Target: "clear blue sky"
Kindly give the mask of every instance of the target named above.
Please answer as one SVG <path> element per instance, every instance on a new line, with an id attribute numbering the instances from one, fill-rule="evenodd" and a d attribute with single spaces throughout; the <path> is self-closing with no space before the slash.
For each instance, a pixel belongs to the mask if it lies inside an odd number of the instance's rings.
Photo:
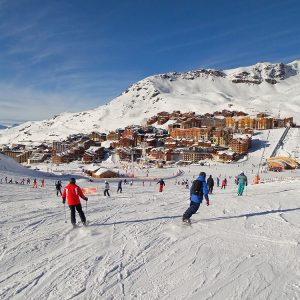
<path id="1" fill-rule="evenodd" d="M 0 0 L 0 123 L 4 120 L 36 120 L 43 119 L 64 111 L 77 111 L 94 108 L 107 102 L 118 95 L 131 84 L 150 75 L 176 70 L 181 71 L 203 68 L 226 69 L 263 61 L 276 62 L 289 62 L 300 58 L 300 0 L 229 0 L 193 1 L 173 0 L 129 1 L 78 0 Z"/>

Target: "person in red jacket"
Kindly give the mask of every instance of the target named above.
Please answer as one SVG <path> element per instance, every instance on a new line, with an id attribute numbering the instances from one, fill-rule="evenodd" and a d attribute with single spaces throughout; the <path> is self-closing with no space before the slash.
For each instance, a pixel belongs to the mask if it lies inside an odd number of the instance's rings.
<path id="1" fill-rule="evenodd" d="M 77 184 L 76 186 L 76 182 L 75 178 L 71 178 L 69 184 L 65 187 L 63 192 L 62 194 L 63 204 L 65 204 L 66 200 L 71 212 L 71 222 L 74 227 L 76 227 L 76 220 L 75 211 L 76 209 L 84 226 L 86 226 L 86 218 L 82 209 L 81 203 L 79 197 L 80 197 L 86 201 L 88 201 L 88 199 L 83 193 L 81 189 Z"/>

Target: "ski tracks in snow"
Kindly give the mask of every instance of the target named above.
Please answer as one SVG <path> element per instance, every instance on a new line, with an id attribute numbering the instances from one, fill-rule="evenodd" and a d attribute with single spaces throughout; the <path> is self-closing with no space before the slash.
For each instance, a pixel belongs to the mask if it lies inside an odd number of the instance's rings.
<path id="1" fill-rule="evenodd" d="M 60 198 L 46 197 L 50 190 L 36 191 L 28 189 L 18 196 L 16 203 L 0 197 L 0 204 L 5 216 L 1 221 L 0 250 L 1 271 L 0 276 L 0 298 L 5 299 L 262 299 L 270 298 L 277 299 L 285 295 L 296 299 L 300 297 L 299 230 L 298 211 L 294 201 L 280 198 L 282 187 L 274 185 L 273 194 L 276 200 L 266 199 L 267 185 L 261 186 L 257 189 L 249 188 L 249 197 L 232 198 L 233 188 L 211 195 L 211 206 L 201 205 L 198 213 L 193 216 L 193 225 L 184 227 L 181 223 L 181 215 L 188 206 L 187 191 L 176 185 L 169 193 L 153 192 L 154 187 L 146 187 L 136 195 L 132 194 L 133 189 L 128 188 L 121 196 L 90 198 L 87 216 L 90 225 L 86 228 L 82 227 L 70 229 L 69 212 L 67 213 L 68 223 L 64 224 L 64 213 Z M 287 192 L 291 199 L 297 189 L 295 183 L 288 183 Z"/>

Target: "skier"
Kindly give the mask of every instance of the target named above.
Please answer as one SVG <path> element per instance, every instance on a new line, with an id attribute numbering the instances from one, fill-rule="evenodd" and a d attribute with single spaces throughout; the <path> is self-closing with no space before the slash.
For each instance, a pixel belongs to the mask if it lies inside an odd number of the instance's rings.
<path id="1" fill-rule="evenodd" d="M 212 194 L 213 189 L 214 185 L 214 181 L 212 177 L 212 176 L 211 174 L 207 180 L 207 183 L 209 194 Z"/>
<path id="2" fill-rule="evenodd" d="M 7 184 L 8 179 L 9 178 L 5 177 L 5 183 Z"/>
<path id="3" fill-rule="evenodd" d="M 80 197 L 86 201 L 88 201 L 88 199 L 83 193 L 81 189 L 77 184 L 76 186 L 76 180 L 75 178 L 71 178 L 69 184 L 65 187 L 63 192 L 62 194 L 63 204 L 65 204 L 66 200 L 71 212 L 71 222 L 74 228 L 75 226 L 76 228 L 76 220 L 75 211 L 76 209 L 84 226 L 86 226 L 86 218 L 82 209 L 82 208 L 81 204 L 79 196 Z"/>
<path id="4" fill-rule="evenodd" d="M 104 196 L 109 196 L 110 198 L 109 189 L 109 184 L 106 180 L 105 182 L 104 192 Z"/>
<path id="5" fill-rule="evenodd" d="M 23 178 L 21 182 L 19 183 L 23 185 L 25 184 L 25 178 Z"/>
<path id="6" fill-rule="evenodd" d="M 61 190 L 62 186 L 61 181 L 59 179 L 55 184 L 57 197 L 59 194 L 59 192 L 61 196 L 62 194 Z"/>
<path id="7" fill-rule="evenodd" d="M 37 180 L 35 178 L 33 181 L 33 188 L 37 188 Z"/>
<path id="8" fill-rule="evenodd" d="M 209 204 L 208 190 L 205 178 L 206 178 L 206 174 L 205 172 L 201 172 L 196 180 L 194 181 L 190 190 L 190 207 L 186 210 L 184 214 L 183 213 L 182 221 L 190 224 L 191 222 L 190 220 L 191 216 L 197 212 L 203 199 L 203 196 L 206 200 L 207 207 Z"/>
<path id="9" fill-rule="evenodd" d="M 185 183 L 185 188 L 188 189 L 189 187 L 189 181 L 187 179 Z"/>
<path id="10" fill-rule="evenodd" d="M 243 194 L 243 192 L 246 184 L 247 187 L 248 181 L 247 183 L 247 178 L 243 171 L 237 176 L 237 182 L 238 188 L 237 192 L 238 196 L 242 196 Z"/>
<path id="11" fill-rule="evenodd" d="M 226 187 L 226 181 L 224 178 L 221 183 L 221 189 L 225 189 Z"/>
<path id="12" fill-rule="evenodd" d="M 220 184 L 220 179 L 221 178 L 217 177 L 217 185 L 219 188 Z"/>
<path id="13" fill-rule="evenodd" d="M 122 182 L 124 181 L 120 180 L 119 179 L 117 192 L 118 194 L 119 190 L 121 194 L 122 192 Z"/>
<path id="14" fill-rule="evenodd" d="M 41 185 L 39 186 L 44 187 L 44 179 L 41 180 Z"/>
<path id="15" fill-rule="evenodd" d="M 235 176 L 234 181 L 236 185 L 238 181 L 238 176 Z"/>
<path id="16" fill-rule="evenodd" d="M 130 186 L 134 185 L 133 184 L 133 180 L 130 181 Z"/>
<path id="17" fill-rule="evenodd" d="M 27 184 L 30 184 L 30 178 L 27 178 Z"/>
<path id="18" fill-rule="evenodd" d="M 163 190 L 163 186 L 165 186 L 165 183 L 163 179 L 162 178 L 156 183 L 159 184 L 159 192 L 162 192 Z"/>

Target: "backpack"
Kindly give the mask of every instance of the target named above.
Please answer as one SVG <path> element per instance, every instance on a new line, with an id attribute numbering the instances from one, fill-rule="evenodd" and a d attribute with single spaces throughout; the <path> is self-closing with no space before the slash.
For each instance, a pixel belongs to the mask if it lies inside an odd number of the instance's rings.
<path id="1" fill-rule="evenodd" d="M 197 195 L 199 196 L 203 196 L 203 184 L 202 182 L 198 180 L 194 180 L 191 188 L 191 194 Z"/>

